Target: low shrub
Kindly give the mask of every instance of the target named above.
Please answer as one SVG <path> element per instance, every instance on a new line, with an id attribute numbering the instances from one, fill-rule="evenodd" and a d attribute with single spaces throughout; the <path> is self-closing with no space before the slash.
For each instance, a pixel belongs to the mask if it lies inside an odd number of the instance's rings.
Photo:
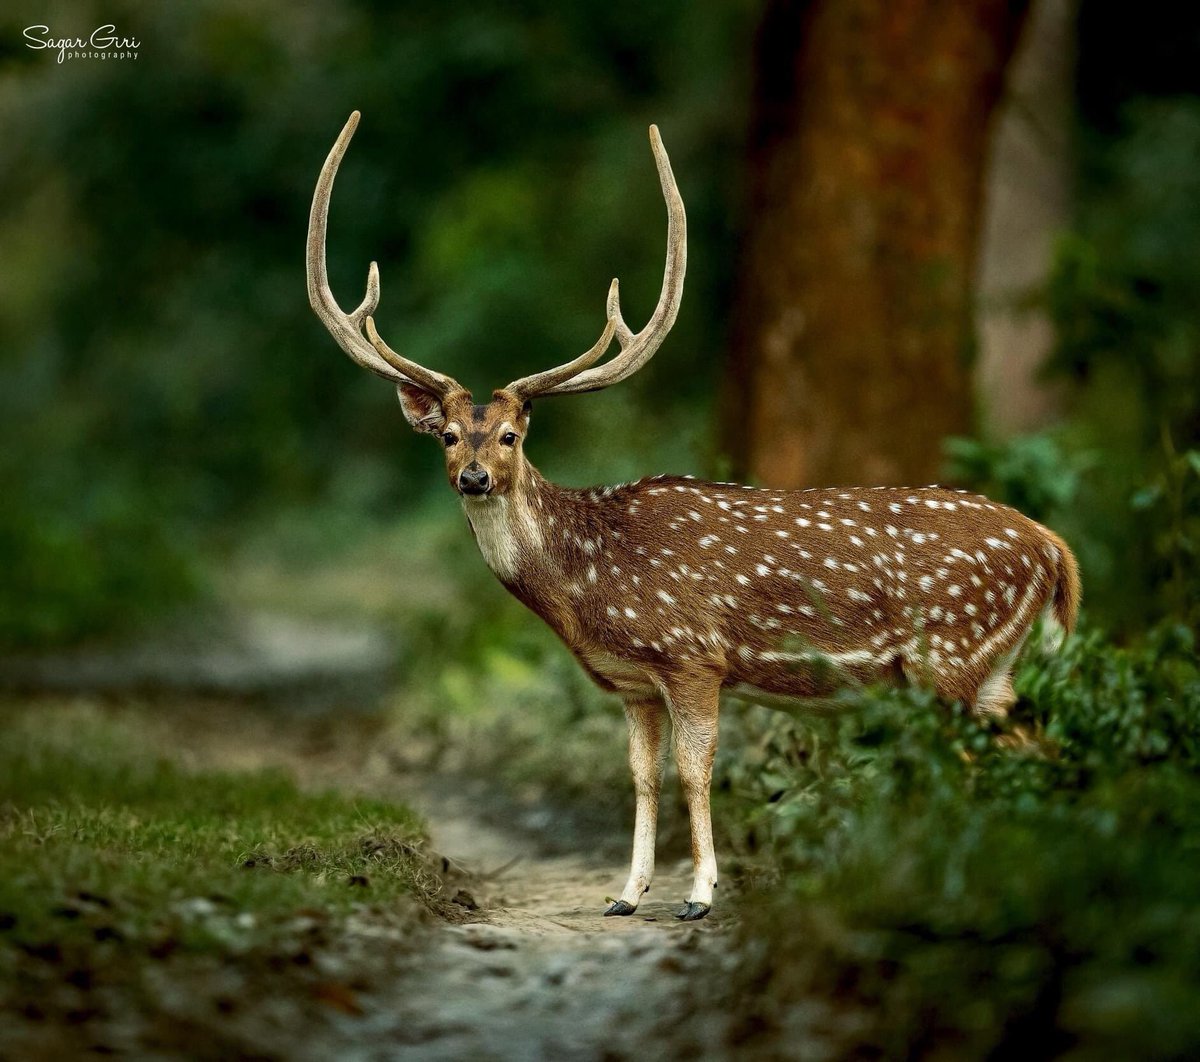
<path id="1" fill-rule="evenodd" d="M 920 691 L 854 691 L 831 718 L 777 725 L 757 764 L 728 765 L 729 786 L 747 805 L 745 836 L 767 851 L 779 869 L 777 881 L 747 898 L 742 932 L 748 952 L 739 983 L 740 1037 L 769 1042 L 773 1035 L 823 1040 L 836 1052 L 978 1057 L 1035 1045 L 1040 1055 L 1179 1057 L 1200 1048 L 1200 1017 L 1191 1003 L 1200 987 L 1200 677 L 1190 630 L 1165 626 L 1138 648 L 1118 649 L 1091 635 L 1071 640 L 1058 657 L 1031 659 L 1018 673 L 1018 726 L 1000 737 L 961 709 L 948 710 Z"/>

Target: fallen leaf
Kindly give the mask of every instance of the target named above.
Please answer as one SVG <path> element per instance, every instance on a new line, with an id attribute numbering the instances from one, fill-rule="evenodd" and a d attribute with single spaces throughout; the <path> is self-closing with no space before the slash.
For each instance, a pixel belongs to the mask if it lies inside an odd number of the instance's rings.
<path id="1" fill-rule="evenodd" d="M 314 998 L 319 1002 L 347 1014 L 358 1016 L 364 1013 L 355 993 L 349 986 L 334 982 L 326 982 L 315 985 L 312 990 Z"/>

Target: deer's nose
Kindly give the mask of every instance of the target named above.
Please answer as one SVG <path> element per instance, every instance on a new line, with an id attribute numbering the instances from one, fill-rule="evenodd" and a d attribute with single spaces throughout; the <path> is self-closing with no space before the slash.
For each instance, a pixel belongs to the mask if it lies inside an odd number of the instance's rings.
<path id="1" fill-rule="evenodd" d="M 463 494 L 472 495 L 486 494 L 490 488 L 490 478 L 489 473 L 474 461 L 460 472 L 459 479 L 459 489 Z"/>

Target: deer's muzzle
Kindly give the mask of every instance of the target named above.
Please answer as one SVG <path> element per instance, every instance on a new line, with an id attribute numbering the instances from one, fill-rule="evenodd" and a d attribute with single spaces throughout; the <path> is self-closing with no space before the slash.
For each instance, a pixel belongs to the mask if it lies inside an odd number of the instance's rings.
<path id="1" fill-rule="evenodd" d="M 482 495 L 488 493 L 491 487 L 490 474 L 476 462 L 473 462 L 461 471 L 458 480 L 458 486 L 461 493 L 465 495 Z"/>

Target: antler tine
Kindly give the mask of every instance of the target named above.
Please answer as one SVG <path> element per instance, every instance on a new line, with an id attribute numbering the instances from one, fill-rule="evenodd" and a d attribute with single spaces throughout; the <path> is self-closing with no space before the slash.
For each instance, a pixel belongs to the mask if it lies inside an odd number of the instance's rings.
<path id="1" fill-rule="evenodd" d="M 379 376 L 397 383 L 413 383 L 441 396 L 461 386 L 451 378 L 427 369 L 395 353 L 376 334 L 372 319 L 380 298 L 380 279 L 377 263 L 370 264 L 364 298 L 355 310 L 348 315 L 340 308 L 329 286 L 327 270 L 326 249 L 329 203 L 338 169 L 360 120 L 360 111 L 352 113 L 328 155 L 318 178 L 311 207 L 306 252 L 307 288 L 311 307 L 338 344 L 356 363 Z M 372 341 L 368 343 L 361 331 L 364 321 Z"/>
<path id="2" fill-rule="evenodd" d="M 668 212 L 667 254 L 663 285 L 658 304 L 646 327 L 635 335 L 624 320 L 620 308 L 618 279 L 613 280 L 608 293 L 606 311 L 608 325 L 597 344 L 585 354 L 559 367 L 514 381 L 506 389 L 527 397 L 586 392 L 600 389 L 624 380 L 640 369 L 655 353 L 675 321 L 681 300 L 686 266 L 686 214 L 658 128 L 653 124 L 648 131 Z M 615 334 L 622 352 L 608 362 L 592 367 L 607 349 Z"/>
<path id="3" fill-rule="evenodd" d="M 642 332 L 634 334 L 624 321 L 620 307 L 618 282 L 614 280 L 609 291 L 607 311 L 622 351 L 609 362 L 587 369 L 543 391 L 545 395 L 575 393 L 597 390 L 622 381 L 635 373 L 647 363 L 656 352 L 674 323 L 680 306 L 686 269 L 686 213 L 658 127 L 652 124 L 649 131 L 651 144 L 668 213 L 667 250 L 663 284 L 656 309 Z"/>
<path id="4" fill-rule="evenodd" d="M 365 324 L 367 335 L 376 352 L 388 363 L 399 370 L 412 382 L 441 397 L 455 390 L 462 390 L 461 385 L 451 377 L 426 368 L 400 355 L 390 348 L 377 332 L 372 315 L 365 318 Z"/>
<path id="5" fill-rule="evenodd" d="M 354 327 L 356 331 L 361 329 L 363 321 L 375 312 L 380 298 L 380 278 L 377 262 L 372 261 L 369 267 L 367 284 L 364 299 L 354 311 L 349 315 L 348 320 Z"/>
<path id="6" fill-rule="evenodd" d="M 505 389 L 523 398 L 532 398 L 542 394 L 552 393 L 551 389 L 575 376 L 593 364 L 606 353 L 616 332 L 621 324 L 610 315 L 603 332 L 593 347 L 575 359 L 555 368 L 514 381 L 508 384 Z M 610 290 L 609 299 L 611 304 L 612 294 L 618 283 L 614 277 Z"/>

